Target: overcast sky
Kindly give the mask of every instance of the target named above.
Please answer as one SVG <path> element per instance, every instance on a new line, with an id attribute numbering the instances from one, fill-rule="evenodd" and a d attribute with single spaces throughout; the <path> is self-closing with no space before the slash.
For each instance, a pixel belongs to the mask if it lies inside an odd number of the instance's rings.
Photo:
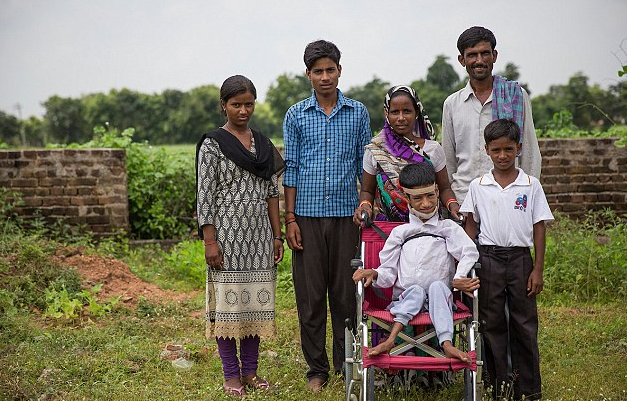
<path id="1" fill-rule="evenodd" d="M 565 84 L 578 70 L 605 88 L 616 81 L 620 63 L 613 54 L 620 52 L 621 42 L 627 38 L 627 0 L 563 0 L 487 1 L 357 0 L 313 1 L 291 0 L 175 0 L 0 0 L 0 109 L 17 116 L 19 103 L 23 119 L 30 115 L 43 116 L 42 102 L 52 95 L 72 97 L 124 87 L 146 93 L 159 93 L 168 88 L 184 90 L 207 84 L 220 85 L 229 75 L 242 74 L 252 79 L 262 101 L 268 87 L 281 73 L 300 73 L 304 71 L 302 56 L 306 43 L 321 38 L 333 41 L 342 50 L 340 88 L 345 90 L 366 83 L 376 76 L 393 84 L 404 84 L 423 77 L 438 54 L 447 55 L 461 77 L 466 74 L 457 61 L 456 39 L 463 30 L 476 24 L 490 28 L 496 35 L 499 55 L 495 71 L 512 61 L 519 66 L 522 82 L 528 83 L 533 95 L 546 93 L 552 84 Z M 621 53 L 622 64 L 627 64 L 627 56 Z"/>

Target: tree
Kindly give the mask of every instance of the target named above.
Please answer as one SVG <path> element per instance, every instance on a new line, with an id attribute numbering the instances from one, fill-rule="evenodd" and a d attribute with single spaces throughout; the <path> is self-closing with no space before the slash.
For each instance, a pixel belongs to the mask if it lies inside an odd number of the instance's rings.
<path id="1" fill-rule="evenodd" d="M 282 118 L 278 117 L 267 101 L 263 103 L 256 103 L 255 110 L 250 123 L 251 127 L 260 131 L 267 136 L 271 138 L 282 138 L 283 134 L 282 127 Z"/>
<path id="2" fill-rule="evenodd" d="M 585 130 L 599 129 L 603 130 L 616 123 L 624 123 L 627 109 L 627 84 L 623 81 L 605 90 L 598 85 L 588 86 L 588 77 L 579 72 L 572 76 L 566 85 L 552 85 L 547 94 L 538 96 L 532 99 L 534 122 L 538 128 L 543 129 L 552 121 L 553 115 L 564 110 L 568 111 L 572 116 L 572 122 L 577 128 Z"/>
<path id="3" fill-rule="evenodd" d="M 18 118 L 5 112 L 0 109 L 0 142 L 4 142 L 11 146 L 19 146 L 21 142 L 20 122 Z"/>
<path id="4" fill-rule="evenodd" d="M 448 96 L 458 90 L 463 84 L 453 67 L 448 61 L 447 57 L 443 55 L 438 55 L 432 65 L 428 68 L 426 79 L 420 79 L 412 82 L 411 85 L 416 91 L 425 109 L 427 115 L 432 123 L 437 126 L 441 125 L 443 103 Z"/>
<path id="5" fill-rule="evenodd" d="M 225 118 L 220 111 L 219 88 L 214 85 L 205 85 L 193 89 L 185 93 L 181 101 L 180 106 L 171 116 L 168 124 L 171 124 L 172 136 L 168 140 L 169 143 L 195 143 L 200 137 L 204 133 L 224 124 Z"/>
<path id="6" fill-rule="evenodd" d="M 351 98 L 359 101 L 365 105 L 368 110 L 370 117 L 370 126 L 373 131 L 377 132 L 383 127 L 384 119 L 383 104 L 385 96 L 390 87 L 389 83 L 374 76 L 371 81 L 362 86 L 351 87 L 346 93 L 347 96 Z"/>
<path id="7" fill-rule="evenodd" d="M 426 79 L 427 82 L 432 85 L 440 91 L 449 94 L 455 92 L 456 89 L 460 82 L 459 76 L 455 71 L 452 65 L 447 61 L 449 57 L 442 55 L 438 55 L 435 61 L 428 69 Z"/>
<path id="8" fill-rule="evenodd" d="M 310 96 L 312 92 L 311 85 L 305 74 L 282 74 L 277 78 L 276 83 L 271 84 L 266 94 L 266 101 L 274 111 L 282 120 L 289 107 L 298 102 Z"/>
<path id="9" fill-rule="evenodd" d="M 43 104 L 46 110 L 44 118 L 44 128 L 50 140 L 65 143 L 81 142 L 86 138 L 91 138 L 91 131 L 85 119 L 84 106 L 80 99 L 64 98 L 54 95 L 47 99 Z"/>
<path id="10" fill-rule="evenodd" d="M 505 66 L 504 70 L 496 73 L 496 74 L 504 77 L 511 81 L 518 81 L 521 86 L 525 89 L 530 96 L 531 94 L 528 84 L 520 82 L 520 76 L 519 67 L 513 63 L 509 61 Z"/>

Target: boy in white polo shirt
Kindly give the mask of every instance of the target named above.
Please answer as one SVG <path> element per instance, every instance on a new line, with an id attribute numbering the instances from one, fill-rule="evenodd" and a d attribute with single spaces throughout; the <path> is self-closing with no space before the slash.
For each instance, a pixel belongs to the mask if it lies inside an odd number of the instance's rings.
<path id="1" fill-rule="evenodd" d="M 499 399 L 507 394 L 509 385 L 507 356 L 508 342 L 511 352 L 511 362 L 514 375 L 513 390 L 514 399 L 536 400 L 541 398 L 541 384 L 537 338 L 538 324 L 536 297 L 543 289 L 543 270 L 545 247 L 545 221 L 554 220 L 540 182 L 536 178 L 515 167 L 515 161 L 521 150 L 519 126 L 511 120 L 499 119 L 487 125 L 484 132 L 486 151 L 495 166 L 490 172 L 472 181 L 460 212 L 468 213 L 465 228 L 470 238 L 475 238 L 478 232 L 481 268 L 477 273 L 481 281 L 479 292 L 479 314 L 484 323 L 485 360 L 488 376 L 487 380 L 493 391 L 493 396 Z M 505 314 L 506 299 L 509 310 L 509 326 Z M 535 261 L 531 256 L 531 247 L 535 248 Z"/>

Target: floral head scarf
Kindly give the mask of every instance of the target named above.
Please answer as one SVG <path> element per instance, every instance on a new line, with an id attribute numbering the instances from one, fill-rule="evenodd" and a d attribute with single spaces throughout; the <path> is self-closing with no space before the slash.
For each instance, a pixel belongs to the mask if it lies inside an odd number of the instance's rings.
<path id="1" fill-rule="evenodd" d="M 422 104 L 415 90 L 409 86 L 403 85 L 399 85 L 391 88 L 387 93 L 384 99 L 384 109 L 386 114 L 388 113 L 391 99 L 395 93 L 402 92 L 408 95 L 412 100 L 417 111 L 415 131 L 418 137 L 421 137 L 425 139 L 431 139 L 434 134 L 434 128 L 428 117 Z M 387 122 L 387 116 L 386 118 L 386 124 Z"/>

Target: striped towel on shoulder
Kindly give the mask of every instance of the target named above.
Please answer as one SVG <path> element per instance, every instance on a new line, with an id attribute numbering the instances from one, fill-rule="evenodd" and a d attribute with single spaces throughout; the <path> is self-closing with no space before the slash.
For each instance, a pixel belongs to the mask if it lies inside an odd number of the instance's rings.
<path id="1" fill-rule="evenodd" d="M 514 81 L 510 81 L 503 77 L 494 74 L 492 108 L 492 116 L 493 120 L 504 118 L 514 120 L 519 126 L 521 131 L 520 142 L 522 144 L 523 136 L 523 123 L 524 119 L 523 110 L 523 94 L 522 89 L 518 82 Z"/>

